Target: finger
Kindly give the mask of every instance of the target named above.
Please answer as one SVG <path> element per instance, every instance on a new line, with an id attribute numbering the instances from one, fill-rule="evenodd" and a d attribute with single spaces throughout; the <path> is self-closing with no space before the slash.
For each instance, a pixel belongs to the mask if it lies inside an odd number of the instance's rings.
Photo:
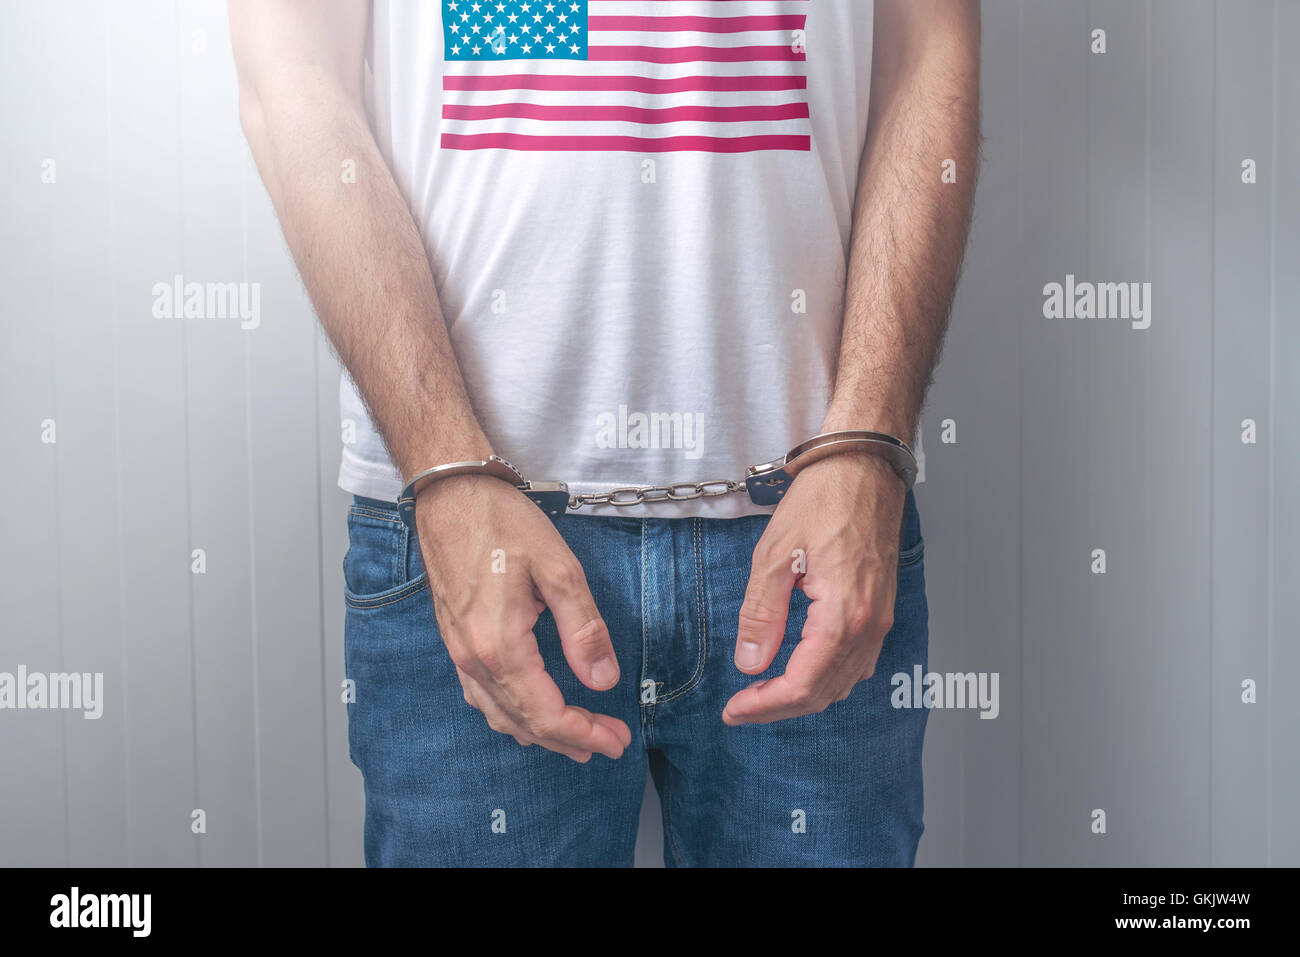
<path id="1" fill-rule="evenodd" d="M 624 748 L 631 745 L 631 731 L 626 723 L 612 716 L 590 711 L 577 705 L 568 705 L 570 709 L 584 714 L 594 722 L 612 731 Z"/>
<path id="2" fill-rule="evenodd" d="M 787 676 L 779 675 L 769 680 L 752 685 L 735 694 L 724 707 L 723 720 L 726 725 L 762 724 L 806 714 L 811 708 L 804 703 L 804 693 L 796 688 Z"/>
<path id="3" fill-rule="evenodd" d="M 825 597 L 813 601 L 809 609 L 801 636 L 802 640 L 812 640 L 835 647 L 849 647 L 855 649 L 851 667 L 846 665 L 836 673 L 836 678 L 842 678 L 851 671 L 854 676 L 852 683 L 841 682 L 840 687 L 845 696 L 857 682 L 872 678 L 882 644 L 892 625 L 893 590 L 886 584 L 879 595 L 871 594 L 872 585 L 844 601 Z"/>
<path id="4" fill-rule="evenodd" d="M 545 670 L 539 654 L 535 663 L 526 670 L 506 674 L 488 688 L 500 705 L 537 741 L 547 747 L 556 744 L 575 749 L 600 753 L 614 759 L 621 756 L 631 738 L 630 732 L 624 723 L 610 717 L 607 721 L 597 721 L 591 713 L 581 708 L 566 705 L 558 687 Z"/>
<path id="5" fill-rule="evenodd" d="M 569 553 L 560 559 L 539 562 L 531 569 L 536 586 L 555 619 L 565 657 L 574 673 L 583 684 L 592 690 L 603 691 L 614 687 L 619 681 L 620 671 L 607 626 L 598 611 L 580 563 Z"/>
<path id="6" fill-rule="evenodd" d="M 509 734 L 521 746 L 527 747 L 537 744 L 547 749 L 564 755 L 579 763 L 587 763 L 592 755 L 592 751 L 571 747 L 559 741 L 539 742 L 534 738 L 500 708 L 483 686 L 471 676 L 458 667 L 457 671 L 461 678 L 466 701 L 482 712 L 490 728 L 500 733 Z"/>
<path id="7" fill-rule="evenodd" d="M 621 730 L 597 719 L 596 715 L 576 706 L 567 706 L 558 721 L 558 727 L 543 738 L 543 742 L 556 742 L 564 746 L 575 740 L 593 742 L 591 750 L 616 760 L 622 756 L 630 740 L 630 733 L 624 724 Z M 610 721 L 617 720 L 606 717 Z"/>
<path id="8" fill-rule="evenodd" d="M 797 577 L 792 560 L 765 546 L 761 538 L 755 550 L 745 596 L 740 610 L 734 662 L 739 671 L 749 674 L 757 674 L 767 669 L 775 658 L 783 639 L 787 623 L 791 596 Z"/>
<path id="9" fill-rule="evenodd" d="M 599 723 L 589 719 L 578 722 L 564 716 L 566 706 L 559 688 L 547 672 L 532 630 L 522 629 L 508 615 L 501 619 L 474 625 L 457 664 L 468 672 L 495 703 L 527 736 L 551 750 L 601 753 L 616 759 L 620 756 L 632 737 L 625 724 L 614 719 Z M 517 639 L 501 640 L 506 634 L 518 634 Z"/>
<path id="10" fill-rule="evenodd" d="M 528 747 L 535 743 L 496 703 L 479 682 L 457 665 L 456 669 L 462 685 L 464 698 L 467 704 L 482 713 L 490 728 L 498 733 L 509 734 L 521 746 Z"/>
<path id="11" fill-rule="evenodd" d="M 852 655 L 852 648 L 813 639 L 804 639 L 796 646 L 784 673 L 767 681 L 753 684 L 734 695 L 724 707 L 723 720 L 728 725 L 771 722 L 822 711 L 837 698 L 835 674 L 847 670 L 842 667 Z"/>

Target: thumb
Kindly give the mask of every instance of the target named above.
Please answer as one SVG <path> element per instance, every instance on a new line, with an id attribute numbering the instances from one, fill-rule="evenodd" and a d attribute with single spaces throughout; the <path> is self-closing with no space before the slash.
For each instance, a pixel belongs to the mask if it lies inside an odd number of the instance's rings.
<path id="1" fill-rule="evenodd" d="M 744 599 L 740 610 L 735 657 L 736 668 L 747 674 L 759 674 L 770 666 L 779 649 L 786 629 L 790 600 L 797 576 L 790 562 L 778 553 L 770 553 L 760 548 L 756 550 Z"/>
<path id="2" fill-rule="evenodd" d="M 593 690 L 608 690 L 619 682 L 620 671 L 606 624 L 597 609 L 580 563 L 572 554 L 546 560 L 533 568 L 533 578 L 540 594 L 555 619 L 565 657 L 574 673 L 582 683 Z"/>

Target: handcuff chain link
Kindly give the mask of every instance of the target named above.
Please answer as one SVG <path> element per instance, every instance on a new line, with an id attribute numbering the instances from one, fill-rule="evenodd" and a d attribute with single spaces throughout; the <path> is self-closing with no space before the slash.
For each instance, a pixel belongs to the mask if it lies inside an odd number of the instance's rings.
<path id="1" fill-rule="evenodd" d="M 600 492 L 582 494 L 570 496 L 568 508 L 576 510 L 585 505 L 610 505 L 616 507 L 627 507 L 662 501 L 688 501 L 706 497 L 714 497 L 747 490 L 746 482 L 724 479 L 695 482 L 679 482 L 668 485 L 622 487 Z"/>

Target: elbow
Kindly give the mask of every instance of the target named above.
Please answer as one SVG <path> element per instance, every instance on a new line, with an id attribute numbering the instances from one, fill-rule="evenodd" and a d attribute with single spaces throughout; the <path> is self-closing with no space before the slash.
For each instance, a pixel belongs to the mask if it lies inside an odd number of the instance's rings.
<path id="1" fill-rule="evenodd" d="M 238 99 L 238 111 L 240 126 L 249 145 L 256 153 L 265 137 L 265 116 L 261 102 L 255 91 L 241 84 Z"/>
<path id="2" fill-rule="evenodd" d="M 240 125 L 246 140 L 255 151 L 259 141 L 264 137 L 265 116 L 258 90 L 258 75 L 265 60 L 265 45 L 257 42 L 259 34 L 252 7 L 241 0 L 231 0 L 228 7 L 232 51 L 236 75 L 238 96 L 237 108 Z"/>

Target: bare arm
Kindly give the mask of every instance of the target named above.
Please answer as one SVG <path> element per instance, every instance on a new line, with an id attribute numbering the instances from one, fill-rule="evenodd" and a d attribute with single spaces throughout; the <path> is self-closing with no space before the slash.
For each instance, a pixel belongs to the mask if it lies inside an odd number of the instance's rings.
<path id="1" fill-rule="evenodd" d="M 317 314 L 353 378 L 403 477 L 440 463 L 485 458 L 493 451 L 473 413 L 442 315 L 429 262 L 414 220 L 369 130 L 362 101 L 362 63 L 368 12 L 367 0 L 230 0 L 230 22 L 240 85 L 240 120 Z M 620 673 L 606 626 L 591 597 L 581 566 L 543 511 L 503 481 L 468 475 L 437 482 L 418 497 L 417 528 L 440 632 L 458 672 L 466 701 L 484 713 L 491 728 L 585 762 L 596 752 L 617 758 L 632 739 L 625 722 L 568 705 L 546 671 L 532 629 L 543 608 L 553 611 L 568 662 L 584 685 L 600 691 L 616 686 Z M 506 552 L 508 573 L 489 574 L 496 548 Z M 345 160 L 355 161 L 355 182 L 342 181 Z"/>
<path id="2" fill-rule="evenodd" d="M 869 429 L 891 433 L 911 443 L 943 337 L 968 231 L 978 152 L 979 13 L 977 0 L 876 0 L 870 127 L 859 176 L 846 289 L 846 304 L 836 385 L 823 430 Z M 824 459 L 802 471 L 777 509 L 756 550 L 739 624 L 735 662 L 740 671 L 756 675 L 769 668 L 781 645 L 793 588 L 799 587 L 813 600 L 803 632 L 783 675 L 739 691 L 723 709 L 726 723 L 767 722 L 817 712 L 848 696 L 858 682 L 871 677 L 893 619 L 904 486 L 880 458 L 847 454 Z M 806 555 L 806 571 L 797 573 L 790 558 L 797 549 Z M 946 160 L 954 161 L 955 182 L 943 181 Z"/>
<path id="3" fill-rule="evenodd" d="M 330 0 L 326 2 L 234 0 L 229 9 L 240 83 L 240 118 L 247 138 L 320 321 L 362 395 L 403 476 L 442 462 L 484 458 L 493 452 L 474 415 L 446 331 L 430 267 L 416 224 L 369 130 L 362 102 L 362 68 L 368 4 L 363 0 Z M 343 183 L 342 163 L 355 162 L 355 182 Z"/>
<path id="4" fill-rule="evenodd" d="M 835 393 L 827 419 L 827 428 L 867 428 L 892 434 L 911 442 L 945 331 L 968 231 L 978 155 L 979 13 L 976 0 L 877 0 L 873 62 L 871 118 L 855 206 L 842 341 Z M 944 182 L 945 163 L 949 162 L 954 182 Z"/>

